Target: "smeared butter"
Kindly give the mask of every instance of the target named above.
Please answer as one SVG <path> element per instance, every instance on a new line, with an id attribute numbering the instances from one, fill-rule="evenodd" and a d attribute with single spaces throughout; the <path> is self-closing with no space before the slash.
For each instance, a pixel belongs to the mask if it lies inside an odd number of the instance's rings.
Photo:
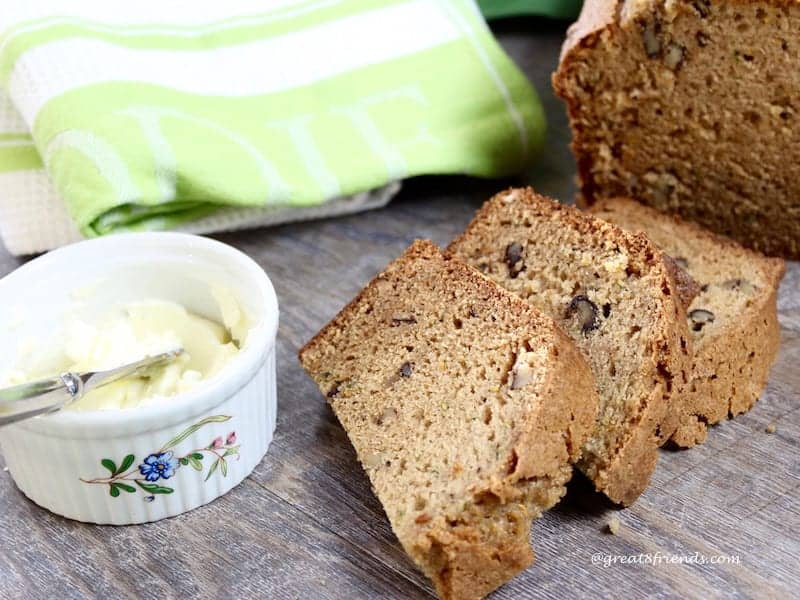
<path id="1" fill-rule="evenodd" d="M 185 352 L 171 363 L 138 376 L 123 379 L 91 391 L 67 408 L 73 410 L 107 410 L 132 408 L 154 404 L 187 391 L 219 372 L 238 353 L 247 331 L 247 323 L 233 295 L 228 290 L 216 290 L 214 294 L 223 317 L 224 325 L 192 313 L 177 303 L 159 300 L 149 300 L 125 305 L 123 309 L 96 322 L 74 319 L 66 323 L 64 335 L 64 363 L 58 367 L 59 372 L 84 372 L 110 369 L 180 347 Z M 39 379 L 46 374 L 15 371 L 9 385 Z"/>

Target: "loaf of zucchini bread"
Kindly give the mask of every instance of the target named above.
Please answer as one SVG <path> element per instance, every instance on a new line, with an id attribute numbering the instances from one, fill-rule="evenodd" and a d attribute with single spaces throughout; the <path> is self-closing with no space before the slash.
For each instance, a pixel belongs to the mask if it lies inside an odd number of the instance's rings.
<path id="1" fill-rule="evenodd" d="M 688 307 L 688 322 L 693 341 L 693 369 L 684 412 L 679 426 L 672 439 L 678 446 L 689 447 L 705 440 L 708 425 L 749 410 L 758 398 L 766 383 L 770 367 L 776 356 L 780 341 L 776 304 L 777 292 L 785 267 L 782 259 L 765 257 L 698 226 L 627 199 L 601 200 L 592 207 L 591 213 L 631 231 L 641 231 L 666 252 L 700 285 L 699 293 Z"/>
<path id="2" fill-rule="evenodd" d="M 554 80 L 555 91 L 566 101 L 573 132 L 573 146 L 579 172 L 580 204 L 589 205 L 602 198 L 631 197 L 669 213 L 675 212 L 766 254 L 800 258 L 800 0 L 586 0 L 580 20 L 570 30 Z"/>
<path id="3" fill-rule="evenodd" d="M 529 540 L 530 522 L 560 499 L 579 453 L 594 425 L 598 402 L 590 369 L 575 346 L 553 321 L 465 264 L 443 254 L 430 242 L 416 242 L 371 283 L 300 351 L 301 363 L 317 384 L 343 426 L 403 548 L 432 581 L 442 599 L 480 599 L 532 563 L 533 555 Z"/>

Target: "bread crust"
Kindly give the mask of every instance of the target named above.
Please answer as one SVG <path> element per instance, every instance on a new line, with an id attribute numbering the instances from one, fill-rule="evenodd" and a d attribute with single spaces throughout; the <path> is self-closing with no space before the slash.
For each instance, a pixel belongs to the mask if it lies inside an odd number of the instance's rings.
<path id="1" fill-rule="evenodd" d="M 517 324 L 513 334 L 523 339 L 533 333 L 546 340 L 547 366 L 537 396 L 540 400 L 530 403 L 524 418 L 514 425 L 509 468 L 501 456 L 502 469 L 496 472 L 497 465 L 485 465 L 493 474 L 487 482 L 477 481 L 461 516 L 434 514 L 424 520 L 408 521 L 397 518 L 376 487 L 393 528 L 405 550 L 433 582 L 440 597 L 449 600 L 480 599 L 530 565 L 534 557 L 529 538 L 531 521 L 561 497 L 572 470 L 570 465 L 579 458 L 581 447 L 593 427 L 598 401 L 588 365 L 569 339 L 552 321 L 475 270 L 451 256 L 444 254 L 429 241 L 415 241 L 407 251 L 373 279 L 353 300 L 299 351 L 300 361 L 327 397 L 340 420 L 346 416 L 322 374 L 337 358 L 340 337 L 351 335 L 366 305 L 378 312 L 383 298 L 398 301 L 390 282 L 412 280 L 423 270 L 429 270 L 495 312 L 511 315 Z M 486 534 L 484 523 L 506 527 L 509 522 L 515 523 L 516 534 L 494 538 Z M 354 441 L 359 456 L 375 487 L 374 473 L 367 468 L 362 448 Z M 367 404 L 370 396 L 356 396 L 357 401 Z M 402 299 L 410 307 L 415 307 L 415 298 Z M 353 441 L 347 420 L 342 423 Z"/>
<path id="2" fill-rule="evenodd" d="M 528 189 L 510 189 L 497 195 L 484 204 L 466 230 L 450 244 L 448 251 L 468 261 L 468 248 L 474 239 L 487 234 L 494 214 L 503 214 L 510 222 L 519 215 L 504 212 L 511 203 L 521 208 L 526 217 L 556 220 L 584 235 L 600 235 L 626 249 L 657 282 L 660 314 L 654 316 L 662 324 L 654 333 L 647 362 L 653 384 L 646 397 L 641 398 L 635 424 L 626 427 L 624 439 L 609 463 L 590 466 L 583 461 L 578 465 L 592 480 L 596 487 L 616 503 L 630 506 L 646 488 L 657 461 L 657 450 L 664 437 L 670 437 L 678 427 L 681 412 L 675 404 L 680 401 L 679 389 L 687 383 L 691 360 L 685 309 L 677 299 L 679 293 L 663 255 L 643 234 L 630 234 L 611 224 L 589 217 L 573 207 L 563 206 Z"/>
<path id="3" fill-rule="evenodd" d="M 669 440 L 680 447 L 689 448 L 705 441 L 709 426 L 744 413 L 752 408 L 766 385 L 770 370 L 780 346 L 780 328 L 775 309 L 777 294 L 777 288 L 758 304 L 761 314 L 754 312 L 737 322 L 737 327 L 732 329 L 725 338 L 721 337 L 696 352 L 693 367 L 695 388 L 691 390 L 687 413 L 682 418 L 678 428 Z M 747 356 L 755 356 L 754 360 L 748 361 Z"/>
<path id="4" fill-rule="evenodd" d="M 573 48 L 579 45 L 587 46 L 591 44 L 590 36 L 613 24 L 617 18 L 617 13 L 621 4 L 621 0 L 585 0 L 579 17 L 568 29 L 566 38 L 562 46 L 560 57 L 560 63 L 564 62 Z M 554 75 L 554 83 L 557 77 L 558 71 Z"/>

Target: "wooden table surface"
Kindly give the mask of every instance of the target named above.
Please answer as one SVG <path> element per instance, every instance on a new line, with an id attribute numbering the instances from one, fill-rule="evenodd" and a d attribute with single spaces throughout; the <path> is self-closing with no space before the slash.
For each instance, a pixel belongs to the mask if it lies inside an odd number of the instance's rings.
<path id="1" fill-rule="evenodd" d="M 126 527 L 90 526 L 57 517 L 31 503 L 17 490 L 7 472 L 0 472 L 0 595 L 4 598 L 394 598 L 432 598 L 432 588 L 402 552 L 338 422 L 296 360 L 296 351 L 378 271 L 418 236 L 445 244 L 462 229 L 482 201 L 509 182 L 488 182 L 454 178 L 426 178 L 407 183 L 401 195 L 387 209 L 340 219 L 218 236 L 256 259 L 271 276 L 282 305 L 278 344 L 278 420 L 276 436 L 266 457 L 248 479 L 220 500 L 181 516 L 152 524 Z M 533 567 L 497 592 L 492 598 L 667 597 L 797 597 L 800 592 L 800 368 L 800 264 L 792 263 L 782 286 L 779 303 L 783 344 L 766 392 L 751 413 L 713 428 L 705 445 L 689 451 L 664 452 L 651 486 L 633 507 L 617 512 L 579 482 L 572 485 L 566 499 L 532 526 L 537 559 Z M 550 122 L 549 147 L 528 180 L 541 191 L 563 199 L 572 198 L 574 173 L 563 108 L 550 92 L 549 75 L 555 65 L 564 24 L 517 20 L 496 28 L 500 39 L 539 88 Z M 620 557 L 650 553 L 651 557 L 696 556 L 707 564 L 622 564 Z M 0 249 L 0 276 L 21 263 Z M 603 531 L 612 515 L 622 525 L 616 537 Z M 738 564 L 710 564 L 719 555 L 738 557 Z M 777 426 L 773 434 L 764 432 L 769 423 Z"/>

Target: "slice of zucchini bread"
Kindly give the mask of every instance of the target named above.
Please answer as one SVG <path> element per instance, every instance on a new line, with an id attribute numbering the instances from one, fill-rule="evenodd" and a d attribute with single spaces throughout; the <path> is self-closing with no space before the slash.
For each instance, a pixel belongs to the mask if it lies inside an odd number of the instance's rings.
<path id="1" fill-rule="evenodd" d="M 580 183 L 579 203 L 590 204 L 601 198 L 631 197 L 669 213 L 676 213 L 767 254 L 800 259 L 800 0 L 586 0 L 582 15 L 570 31 L 562 53 L 561 64 L 553 79 L 556 91 L 568 105 Z"/>
<path id="2" fill-rule="evenodd" d="M 528 566 L 533 558 L 529 540 L 531 520 L 562 498 L 572 467 L 593 426 L 598 402 L 591 373 L 579 351 L 554 322 L 468 266 L 440 252 L 432 243 L 418 241 L 376 278 L 300 351 L 300 361 L 325 395 L 347 433 L 402 546 L 434 584 L 442 599 L 476 599 L 484 596 Z"/>
<path id="3" fill-rule="evenodd" d="M 463 235 L 453 242 L 448 250 L 556 320 L 577 344 L 591 366 L 601 398 L 597 424 L 578 465 L 598 489 L 614 501 L 628 506 L 644 491 L 655 467 L 661 438 L 669 437 L 679 425 L 681 390 L 687 383 L 691 365 L 689 334 L 684 309 L 662 253 L 642 234 L 632 235 L 611 224 L 536 194 L 530 189 L 516 189 L 499 194 L 485 204 Z"/>
<path id="4" fill-rule="evenodd" d="M 680 446 L 689 447 L 705 440 L 708 425 L 749 410 L 758 398 L 765 385 L 780 342 L 776 303 L 777 291 L 786 266 L 782 259 L 765 257 L 734 242 L 674 216 L 667 215 L 628 199 L 602 200 L 592 207 L 591 212 L 630 231 L 641 231 L 666 252 L 700 284 L 700 293 L 689 306 L 688 319 L 693 342 L 694 363 L 686 411 L 672 440 Z"/>

